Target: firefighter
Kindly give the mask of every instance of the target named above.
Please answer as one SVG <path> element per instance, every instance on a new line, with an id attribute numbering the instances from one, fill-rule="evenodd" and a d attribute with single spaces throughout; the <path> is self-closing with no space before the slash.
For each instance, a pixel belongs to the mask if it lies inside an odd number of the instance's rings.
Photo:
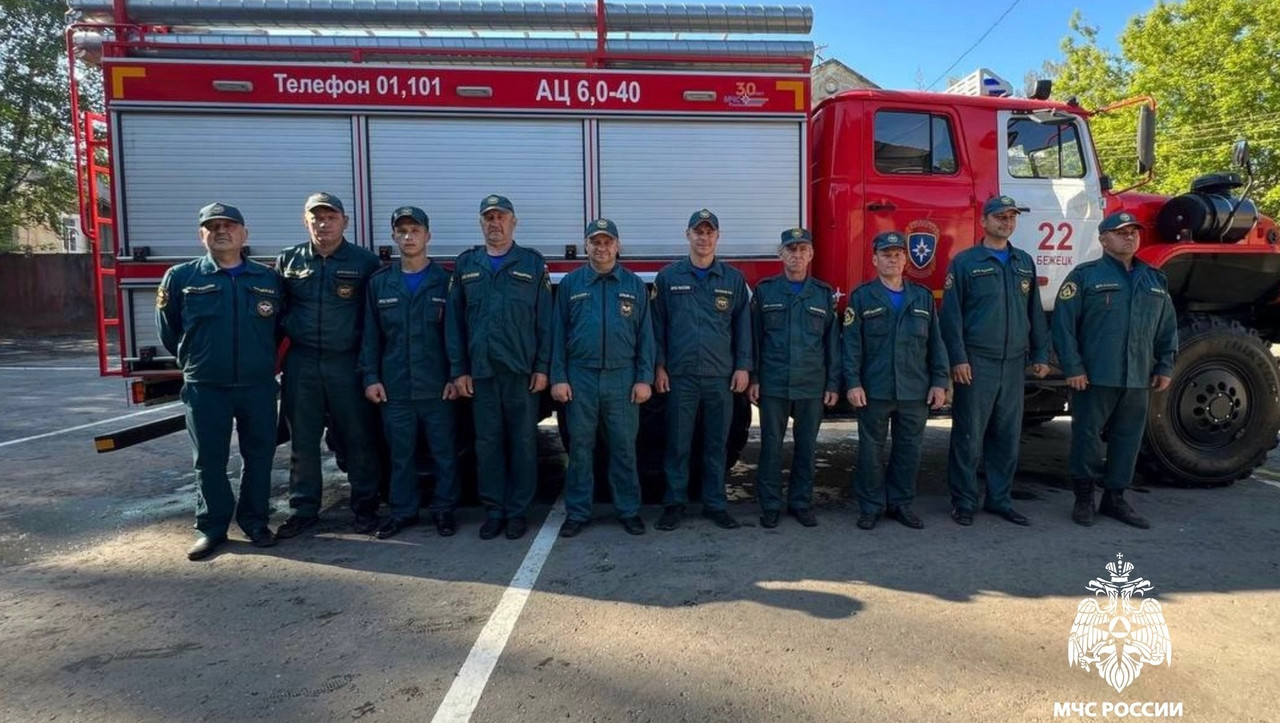
<path id="1" fill-rule="evenodd" d="M 979 458 L 985 462 L 987 493 L 983 509 L 1018 525 L 1029 525 L 1029 520 L 1011 506 L 1011 486 L 1016 472 L 1024 402 L 1024 375 L 1028 361 L 1037 379 L 1048 374 L 1049 333 L 1038 290 L 1036 266 L 1030 255 L 1009 243 L 1021 210 L 1011 197 L 1002 195 L 989 198 L 980 209 L 984 235 L 978 244 L 957 254 L 952 260 L 945 279 L 940 322 L 954 381 L 953 416 L 947 475 L 952 501 L 951 517 L 960 525 L 971 526 L 979 495 L 977 468 Z"/>
<path id="2" fill-rule="evenodd" d="M 203 257 L 171 267 L 164 276 L 156 296 L 158 334 L 165 348 L 174 355 L 184 375 L 181 398 L 186 408 L 186 426 L 193 446 L 197 493 L 196 528 L 200 535 L 186 554 L 190 561 L 206 558 L 225 542 L 232 516 L 255 548 L 273 547 L 275 539 L 268 527 L 271 468 L 276 445 L 277 395 L 275 360 L 285 291 L 271 268 L 242 257 L 248 234 L 241 211 L 227 204 L 214 203 L 199 209 L 199 237 L 207 252 Z M 236 428 L 242 462 L 239 501 L 235 499 L 227 474 L 233 420 Z"/>
<path id="3" fill-rule="evenodd" d="M 390 454 L 389 518 L 374 533 L 380 539 L 389 538 L 419 522 L 420 495 L 416 463 L 419 434 L 423 432 L 435 466 L 435 485 L 430 507 L 438 535 L 453 536 L 457 528 L 454 511 L 459 497 L 456 470 L 455 388 L 451 380 L 445 347 L 444 322 L 450 274 L 427 255 L 431 238 L 428 215 L 421 208 L 406 206 L 394 210 L 391 219 L 392 236 L 400 252 L 400 262 L 384 267 L 369 278 L 359 367 L 366 399 L 380 407 Z"/>
<path id="4" fill-rule="evenodd" d="M 547 388 L 551 351 L 552 302 L 551 285 L 544 258 L 538 251 L 515 244 L 516 215 L 511 200 L 496 193 L 481 200 L 479 224 L 486 242 L 462 253 L 455 264 L 447 310 L 446 341 L 453 379 L 460 397 L 474 398 L 475 443 L 481 500 L 487 515 L 479 533 L 482 539 L 492 539 L 505 530 L 507 539 L 520 539 L 527 531 L 527 509 L 535 494 L 537 479 L 536 429 L 540 394 Z"/>
<path id="5" fill-rule="evenodd" d="M 913 509 L 922 442 L 930 408 L 939 410 L 945 402 L 948 365 L 931 290 L 904 278 L 907 243 L 903 234 L 888 230 L 873 239 L 873 263 L 879 277 L 859 286 L 850 296 L 843 322 L 843 359 L 846 397 L 857 413 L 859 435 L 858 458 L 853 487 L 859 506 L 858 529 L 872 530 L 883 513 L 912 529 L 921 529 L 925 525 Z M 885 469 L 884 448 L 892 429 L 892 450 Z"/>
<path id="6" fill-rule="evenodd" d="M 1135 257 L 1143 227 L 1130 212 L 1109 214 L 1098 227 L 1103 257 L 1080 265 L 1070 272 L 1058 293 L 1052 324 L 1054 346 L 1071 390 L 1072 434 L 1069 465 L 1076 499 L 1071 519 L 1085 527 L 1094 524 L 1093 488 L 1100 485 L 1104 493 L 1097 512 L 1138 528 L 1148 529 L 1149 523 L 1132 509 L 1123 496 L 1131 482 L 1145 426 L 1150 391 L 1165 391 L 1169 386 L 1178 343 L 1176 318 L 1164 273 Z"/>
<path id="7" fill-rule="evenodd" d="M 760 409 L 761 445 L 756 489 L 761 509 L 760 524 L 766 528 L 777 528 L 783 504 L 781 477 L 782 444 L 789 418 L 794 420 L 792 430 L 794 444 L 786 509 L 802 526 L 811 527 L 819 524 L 811 508 L 815 465 L 815 446 L 824 406 L 833 406 L 838 400 L 840 365 L 839 327 L 836 322 L 835 289 L 809 274 L 814 254 L 812 234 L 805 228 L 795 228 L 782 232 L 778 254 L 783 261 L 784 273 L 760 281 L 751 299 L 754 348 L 753 371 L 747 396 Z"/>
<path id="8" fill-rule="evenodd" d="M 562 537 L 576 537 L 591 521 L 594 480 L 594 455 L 598 428 L 603 430 L 608 449 L 608 476 L 616 515 L 627 533 L 640 536 L 646 529 L 639 515 L 640 493 L 636 464 L 636 440 L 639 428 L 639 406 L 651 398 L 654 360 L 654 339 L 645 282 L 617 262 L 620 246 L 619 231 L 612 220 L 599 218 L 586 225 L 585 248 L 590 262 L 565 276 L 556 295 L 551 369 L 552 399 L 565 405 L 570 449 L 565 492 L 566 520 L 559 531 Z"/>
<path id="9" fill-rule="evenodd" d="M 685 232 L 690 249 L 689 256 L 660 269 L 655 282 L 653 312 L 656 343 L 655 391 L 666 394 L 666 448 L 664 464 L 666 487 L 663 512 L 654 527 L 661 530 L 673 530 L 680 524 L 688 498 L 691 444 L 700 410 L 703 423 L 702 471 L 702 514 L 721 528 L 732 529 L 740 526 L 727 510 L 725 487 L 726 445 L 733 412 L 733 394 L 747 391 L 752 363 L 751 324 L 747 285 L 741 273 L 715 257 L 720 234 L 718 217 L 707 208 L 692 213 Z"/>
<path id="10" fill-rule="evenodd" d="M 364 535 L 378 528 L 380 461 L 377 452 L 377 410 L 365 399 L 356 370 L 363 317 L 365 287 L 370 276 L 381 266 L 375 254 L 348 241 L 343 234 L 349 223 L 340 198 L 324 192 L 310 195 L 304 203 L 303 223 L 311 239 L 283 250 L 276 259 L 276 272 L 282 277 L 286 291 L 287 310 L 282 323 L 291 344 L 284 361 L 282 409 L 291 434 L 289 502 L 293 514 L 277 529 L 277 537 L 291 539 L 317 523 L 322 499 L 321 441 L 327 419 L 346 454 L 348 480 L 351 488 L 350 507 L 355 516 L 354 530 Z"/>

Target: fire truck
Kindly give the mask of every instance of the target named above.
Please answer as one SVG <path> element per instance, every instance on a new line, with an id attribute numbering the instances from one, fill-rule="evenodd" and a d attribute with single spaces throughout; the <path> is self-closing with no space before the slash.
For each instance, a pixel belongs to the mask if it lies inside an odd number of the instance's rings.
<path id="1" fill-rule="evenodd" d="M 722 220 L 720 255 L 754 282 L 780 271 L 776 242 L 782 229 L 808 225 L 817 239 L 814 273 L 844 294 L 874 275 L 868 243 L 881 231 L 896 229 L 910 238 L 908 275 L 940 293 L 948 260 L 981 237 L 977 207 L 992 194 L 1009 194 L 1026 208 L 1012 242 L 1034 255 L 1046 310 L 1069 269 L 1100 254 L 1095 228 L 1105 214 L 1125 208 L 1147 224 L 1140 257 L 1165 271 L 1179 312 L 1181 348 L 1172 388 L 1152 399 L 1143 458 L 1144 472 L 1180 484 L 1222 485 L 1248 475 L 1275 445 L 1280 421 L 1280 372 L 1267 344 L 1280 338 L 1280 240 L 1276 225 L 1247 198 L 1248 147 L 1236 149 L 1241 172 L 1205 175 L 1174 199 L 1116 188 L 1099 167 L 1088 121 L 1093 114 L 1137 103 L 1139 159 L 1149 179 L 1154 155 L 1154 100 L 1138 99 L 1095 111 L 1051 98 L 1047 82 L 1019 99 L 992 73 L 982 70 L 944 93 L 852 89 L 811 106 L 812 10 L 804 6 L 581 2 L 484 3 L 417 0 L 71 0 L 67 33 L 85 232 L 95 245 L 101 371 L 130 378 L 135 402 L 173 399 L 181 382 L 153 329 L 155 290 L 165 268 L 203 253 L 193 229 L 194 210 L 215 199 L 235 204 L 247 214 L 252 257 L 264 260 L 305 238 L 300 204 L 307 194 L 324 189 L 348 201 L 350 240 L 392 259 L 387 218 L 394 207 L 413 202 L 432 215 L 432 255 L 443 261 L 480 242 L 474 209 L 478 198 L 496 192 L 513 199 L 519 219 L 518 242 L 543 252 L 556 280 L 579 265 L 583 223 L 596 216 L 609 216 L 621 226 L 625 264 L 646 278 L 687 252 L 683 223 L 696 208 L 712 208 Z M 1036 423 L 1065 412 L 1070 396 L 1059 377 L 1028 382 L 1027 422 Z M 101 437 L 100 449 L 118 448 L 182 427 L 176 418 Z M 80 107 L 85 68 L 100 68 L 104 108 Z M 750 409 L 741 399 L 730 452 L 744 445 Z M 641 442 L 662 438 L 661 415 L 648 410 Z"/>

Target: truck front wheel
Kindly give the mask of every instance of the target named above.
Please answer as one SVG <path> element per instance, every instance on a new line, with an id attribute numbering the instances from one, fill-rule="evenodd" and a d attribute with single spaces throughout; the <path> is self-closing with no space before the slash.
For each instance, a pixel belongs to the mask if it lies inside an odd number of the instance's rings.
<path id="1" fill-rule="evenodd" d="M 1179 329 L 1180 346 L 1169 390 L 1152 396 L 1148 415 L 1145 442 L 1140 462 L 1144 474 L 1177 486 L 1225 486 L 1250 475 L 1276 445 L 1280 419 L 1280 373 L 1267 345 L 1255 333 L 1234 321 L 1199 313 L 1182 319 Z"/>

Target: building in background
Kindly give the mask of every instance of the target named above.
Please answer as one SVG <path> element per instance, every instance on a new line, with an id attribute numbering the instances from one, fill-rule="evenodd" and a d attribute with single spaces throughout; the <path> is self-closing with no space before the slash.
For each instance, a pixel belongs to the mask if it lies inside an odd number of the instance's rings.
<path id="1" fill-rule="evenodd" d="M 836 59 L 828 59 L 820 62 L 812 68 L 812 103 L 816 105 L 820 101 L 828 97 L 847 90 L 863 88 L 876 89 L 880 87 L 867 78 Z"/>
<path id="2" fill-rule="evenodd" d="M 8 244 L 0 244 L 0 247 L 11 253 L 34 254 L 65 253 L 88 253 L 89 245 L 80 230 L 79 217 L 73 214 L 63 214 L 58 229 L 42 225 L 34 225 L 14 228 Z"/>

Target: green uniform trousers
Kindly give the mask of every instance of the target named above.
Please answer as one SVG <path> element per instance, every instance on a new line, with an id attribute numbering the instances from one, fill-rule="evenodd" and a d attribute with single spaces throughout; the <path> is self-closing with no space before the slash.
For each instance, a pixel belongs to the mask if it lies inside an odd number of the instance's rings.
<path id="1" fill-rule="evenodd" d="M 1089 385 L 1086 390 L 1073 392 L 1071 397 L 1072 431 L 1069 470 L 1074 480 L 1100 482 L 1103 489 L 1117 491 L 1128 488 L 1132 479 L 1145 428 L 1150 392 L 1148 388 L 1126 388 Z"/>
<path id="2" fill-rule="evenodd" d="M 780 511 L 783 505 L 781 474 L 782 447 L 788 420 L 792 418 L 793 452 L 790 473 L 787 507 L 791 509 L 809 508 L 811 504 L 815 471 L 816 440 L 823 414 L 822 398 L 793 400 L 782 397 L 761 396 L 758 403 L 761 431 L 761 443 L 757 481 L 757 494 L 762 511 Z"/>
<path id="3" fill-rule="evenodd" d="M 619 518 L 637 516 L 640 508 L 640 492 L 636 461 L 636 443 L 639 427 L 639 405 L 630 402 L 631 391 L 635 381 L 635 370 L 630 367 L 612 370 L 581 369 L 570 366 L 567 373 L 573 396 L 565 407 L 570 443 L 568 470 L 566 477 L 565 502 L 568 520 L 586 521 L 591 519 L 594 485 L 594 454 L 598 431 L 603 430 L 608 453 L 608 477 L 616 513 Z"/>
<path id="4" fill-rule="evenodd" d="M 476 434 L 475 447 L 477 462 L 479 496 L 488 518 L 524 517 L 536 491 L 537 479 L 537 427 L 539 411 L 539 395 L 529 392 L 530 374 L 505 373 L 474 380 L 473 414 Z"/>
<path id="5" fill-rule="evenodd" d="M 854 491 L 861 513 L 875 515 L 913 503 L 916 493 L 916 481 L 921 455 L 923 437 L 929 414 L 927 401 L 893 401 L 869 399 L 867 405 L 857 411 L 858 427 L 858 457 L 854 480 Z M 885 446 L 891 435 L 892 445 L 886 468 Z"/>
<path id="6" fill-rule="evenodd" d="M 1003 360 L 971 355 L 972 383 L 954 385 L 952 414 L 953 422 L 948 459 L 947 478 L 953 505 L 956 509 L 975 511 L 980 503 L 977 470 L 980 459 L 984 461 L 987 485 L 986 509 L 1005 510 L 1011 507 L 1011 489 L 1017 466 L 1024 402 L 1025 357 L 1021 356 Z"/>
<path id="7" fill-rule="evenodd" d="M 441 399 L 414 401 L 389 401 L 381 405 L 385 436 L 390 452 L 389 508 L 392 517 L 402 519 L 418 518 L 421 499 L 418 481 L 417 452 L 419 439 L 425 437 L 435 468 L 435 487 L 429 510 L 433 513 L 452 511 L 457 505 L 459 493 L 457 473 L 455 403 Z"/>
<path id="8" fill-rule="evenodd" d="M 226 536 L 232 517 L 247 535 L 266 528 L 268 523 L 272 463 L 276 447 L 277 399 L 278 385 L 272 380 L 266 383 L 244 386 L 222 386 L 188 382 L 183 385 L 180 396 L 184 404 L 187 430 L 192 442 L 197 491 L 196 530 L 211 538 Z M 242 465 L 238 505 L 227 475 L 233 421 L 237 432 Z"/>
<path id="9" fill-rule="evenodd" d="M 710 512 L 727 510 L 725 486 L 726 448 L 733 412 L 733 395 L 728 377 L 716 376 L 672 375 L 670 379 L 670 390 L 666 402 L 666 420 L 667 434 L 664 467 L 666 482 L 664 505 L 682 505 L 687 503 L 692 444 L 700 409 L 703 423 L 702 470 L 702 502 L 704 510 Z"/>

